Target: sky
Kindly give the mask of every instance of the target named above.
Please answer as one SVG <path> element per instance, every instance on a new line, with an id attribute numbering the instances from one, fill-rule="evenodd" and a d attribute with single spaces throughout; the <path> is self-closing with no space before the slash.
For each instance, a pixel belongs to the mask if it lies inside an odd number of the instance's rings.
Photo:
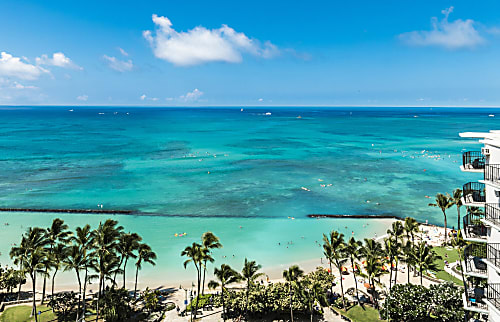
<path id="1" fill-rule="evenodd" d="M 36 105 L 191 106 L 500 106 L 500 1 L 374 1 L 262 1 L 258 0 L 248 1 L 48 1 L 1 0 L 0 12 L 0 105 Z"/>

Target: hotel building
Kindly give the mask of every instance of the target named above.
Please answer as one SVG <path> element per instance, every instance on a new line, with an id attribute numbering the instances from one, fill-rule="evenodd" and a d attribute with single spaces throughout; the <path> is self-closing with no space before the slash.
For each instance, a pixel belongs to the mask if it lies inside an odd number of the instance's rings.
<path id="1" fill-rule="evenodd" d="M 492 131 L 484 133 L 476 133 L 472 132 L 460 133 L 461 137 L 478 139 L 483 146 L 476 151 L 463 152 L 461 170 L 465 172 L 477 173 L 478 180 L 464 184 L 462 202 L 468 211 L 463 218 L 462 234 L 465 240 L 469 242 L 464 251 L 465 258 L 464 273 L 466 279 L 463 297 L 464 307 L 467 313 L 475 312 L 488 317 L 488 321 L 500 321 L 500 131 Z"/>

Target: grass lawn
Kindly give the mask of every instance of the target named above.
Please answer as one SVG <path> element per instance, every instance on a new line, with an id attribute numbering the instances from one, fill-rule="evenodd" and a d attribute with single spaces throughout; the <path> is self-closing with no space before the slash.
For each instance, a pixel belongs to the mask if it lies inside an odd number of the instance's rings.
<path id="1" fill-rule="evenodd" d="M 349 309 L 345 315 L 355 322 L 363 322 L 382 321 L 380 320 L 379 319 L 379 312 L 375 309 L 369 306 L 365 305 L 364 310 L 361 306 L 357 305 Z"/>
<path id="2" fill-rule="evenodd" d="M 0 322 L 12 322 L 10 321 L 23 322 L 34 321 L 34 317 L 30 318 L 30 314 L 33 306 L 23 305 L 19 305 L 21 306 L 16 306 L 8 308 L 0 315 Z M 43 313 L 38 316 L 38 321 L 44 322 L 53 321 L 57 321 L 57 317 L 52 311 L 51 309 L 44 305 L 42 306 L 37 306 L 37 311 L 41 311 Z"/>
<path id="3" fill-rule="evenodd" d="M 355 322 L 372 322 L 376 321 L 378 322 L 386 320 L 379 320 L 379 312 L 375 309 L 367 305 L 364 306 L 364 308 L 358 305 L 356 305 L 347 311 L 342 310 L 334 307 L 334 310 L 340 314 L 349 318 Z"/>
<path id="4" fill-rule="evenodd" d="M 436 253 L 442 257 L 442 259 L 436 261 L 437 265 L 443 270 L 436 273 L 436 277 L 443 280 L 453 282 L 459 286 L 463 286 L 463 282 L 459 279 L 455 277 L 444 271 L 444 259 L 451 263 L 456 262 L 459 258 L 458 251 L 455 249 L 448 250 L 446 247 L 434 247 L 433 249 Z"/>

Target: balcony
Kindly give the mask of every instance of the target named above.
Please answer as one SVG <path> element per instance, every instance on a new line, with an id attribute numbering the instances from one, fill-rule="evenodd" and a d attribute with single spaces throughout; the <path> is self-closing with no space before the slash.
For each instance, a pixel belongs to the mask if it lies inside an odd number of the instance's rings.
<path id="1" fill-rule="evenodd" d="M 479 151 L 469 151 L 463 153 L 463 166 L 462 164 L 461 169 L 462 171 L 471 172 L 483 172 L 485 168 L 485 158 L 483 154 Z"/>
<path id="2" fill-rule="evenodd" d="M 488 263 L 489 264 L 494 267 L 497 271 L 500 270 L 500 243 L 488 243 L 487 246 L 487 257 L 486 259 Z"/>
<path id="3" fill-rule="evenodd" d="M 484 301 L 485 297 L 485 288 L 481 287 L 467 287 L 467 284 L 465 288 L 465 292 L 463 295 L 464 309 L 466 310 L 484 314 L 488 314 L 488 307 Z"/>
<path id="4" fill-rule="evenodd" d="M 500 185 L 500 164 L 488 164 L 484 166 L 484 180 L 494 184 Z"/>
<path id="5" fill-rule="evenodd" d="M 465 240 L 475 242 L 487 242 L 487 228 L 482 221 L 485 217 L 484 211 L 471 212 L 473 211 L 469 210 L 467 215 L 463 216 L 463 226 L 462 233 Z"/>
<path id="6" fill-rule="evenodd" d="M 484 203 L 486 202 L 485 187 L 485 183 L 473 182 L 469 182 L 463 186 L 463 193 L 462 202 L 464 206 L 480 207 L 484 207 Z"/>
<path id="7" fill-rule="evenodd" d="M 487 278 L 487 267 L 486 263 L 481 260 L 487 257 L 487 244 L 470 244 L 464 249 L 465 265 L 464 274 L 481 278 Z"/>
<path id="8" fill-rule="evenodd" d="M 496 283 L 492 284 L 488 284 L 486 290 L 486 296 L 487 304 L 489 305 L 493 305 L 496 309 L 500 309 L 500 284 Z"/>
<path id="9" fill-rule="evenodd" d="M 485 204 L 485 214 L 484 221 L 488 224 L 495 226 L 495 227 L 500 228 L 500 206 L 497 204 L 486 203 L 488 204 Z"/>

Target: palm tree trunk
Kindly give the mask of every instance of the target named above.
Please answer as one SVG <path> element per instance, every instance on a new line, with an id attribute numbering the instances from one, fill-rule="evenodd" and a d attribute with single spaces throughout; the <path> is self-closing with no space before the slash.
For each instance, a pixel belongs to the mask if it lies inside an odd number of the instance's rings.
<path id="1" fill-rule="evenodd" d="M 126 268 L 128 259 L 128 255 L 125 259 L 124 267 L 123 272 L 123 286 L 124 290 L 126 286 L 126 280 L 125 276 Z"/>
<path id="2" fill-rule="evenodd" d="M 76 272 L 77 278 L 79 286 L 79 295 L 78 306 L 76 314 L 76 321 L 78 322 L 79 318 L 80 310 L 81 292 L 82 289 L 81 284 L 81 280 L 80 280 L 78 268 L 77 267 Z"/>
<path id="3" fill-rule="evenodd" d="M 36 272 L 32 273 L 34 274 L 30 274 L 31 276 L 32 282 L 33 298 L 32 307 L 32 311 L 31 318 L 34 314 L 35 318 L 35 322 L 38 322 L 36 309 L 35 290 L 36 276 Z"/>
<path id="4" fill-rule="evenodd" d="M 423 284 L 423 273 L 424 272 L 420 271 L 420 279 L 421 287 Z"/>
<path id="5" fill-rule="evenodd" d="M 58 271 L 58 267 L 57 266 L 52 277 L 51 282 L 52 282 L 51 289 L 51 298 L 55 297 L 54 296 L 54 291 L 55 277 Z M 52 308 L 53 313 L 54 312 L 54 308 Z"/>
<path id="6" fill-rule="evenodd" d="M 445 245 L 447 241 L 447 219 L 445 211 L 443 211 L 444 218 L 445 234 Z"/>
<path id="7" fill-rule="evenodd" d="M 292 303 L 293 299 L 293 295 L 291 289 L 291 282 L 289 282 L 289 287 L 290 303 L 290 308 L 291 322 L 293 322 L 294 321 L 293 316 L 293 307 Z"/>
<path id="8" fill-rule="evenodd" d="M 331 260 L 328 259 L 329 263 L 330 271 L 330 275 L 333 277 L 332 265 Z M 333 296 L 333 285 L 331 282 L 330 286 L 331 290 L 331 296 Z"/>
<path id="9" fill-rule="evenodd" d="M 390 268 L 389 266 L 390 274 L 389 289 L 389 293 L 392 287 L 392 266 L 393 260 L 394 259 L 390 258 Z"/>
<path id="10" fill-rule="evenodd" d="M 353 275 L 355 283 L 356 294 L 358 303 L 358 305 L 361 305 L 359 298 L 359 294 L 357 284 L 357 282 L 355 270 L 353 258 L 351 256 L 351 265 L 353 268 Z"/>
<path id="11" fill-rule="evenodd" d="M 245 306 L 245 318 L 248 322 L 248 305 L 249 293 L 250 281 L 248 278 L 247 283 L 246 297 Z"/>
<path id="12" fill-rule="evenodd" d="M 398 261 L 396 259 L 395 264 L 396 262 L 395 267 L 396 271 L 395 274 L 394 285 L 398 284 L 397 283 L 398 266 Z"/>
<path id="13" fill-rule="evenodd" d="M 222 306 L 223 310 L 222 313 L 223 321 L 226 321 L 225 307 L 224 294 L 224 284 L 221 284 L 221 290 L 222 302 Z M 196 302 L 196 308 L 197 306 L 198 302 L 197 304 Z"/>
<path id="14" fill-rule="evenodd" d="M 101 291 L 102 277 L 102 273 L 100 273 L 99 280 L 99 287 L 97 303 L 96 308 L 96 321 L 98 321 L 99 315 L 99 304 L 101 296 Z"/>
<path id="15" fill-rule="evenodd" d="M 342 300 L 343 304 L 343 308 L 346 309 L 346 307 L 344 295 L 343 282 L 341 268 L 340 262 L 337 259 L 337 265 L 339 272 L 340 282 L 341 286 Z"/>
<path id="16" fill-rule="evenodd" d="M 19 281 L 18 294 L 17 300 L 19 303 L 20 299 L 21 291 L 22 284 L 22 280 Z"/>
<path id="17" fill-rule="evenodd" d="M 46 285 L 46 275 L 48 274 L 48 270 L 46 266 L 45 270 L 44 277 L 43 287 L 42 292 L 41 305 L 43 305 L 45 297 Z"/>
<path id="18" fill-rule="evenodd" d="M 138 276 L 138 272 L 139 268 L 137 265 L 136 270 L 135 280 L 134 295 L 134 301 L 136 298 L 137 286 Z"/>
<path id="19" fill-rule="evenodd" d="M 204 294 L 205 279 L 206 275 L 206 260 L 204 265 L 203 272 L 202 287 L 202 294 Z"/>
<path id="20" fill-rule="evenodd" d="M 457 204 L 458 221 L 457 224 L 458 224 L 457 227 L 458 227 L 457 229 L 459 232 L 460 228 L 460 218 L 461 220 L 460 216 L 461 218 L 460 213 L 460 208 Z"/>
<path id="21" fill-rule="evenodd" d="M 82 316 L 85 317 L 86 311 L 86 295 L 87 277 L 88 271 L 86 265 L 85 267 L 85 275 L 84 279 L 83 294 L 83 298 L 82 296 L 83 303 Z"/>
<path id="22" fill-rule="evenodd" d="M 201 264 L 200 266 L 197 270 L 197 276 L 198 280 L 197 291 L 196 301 L 195 308 L 195 318 L 197 313 L 198 308 L 200 292 L 201 274 Z M 223 308 L 223 312 L 224 314 L 224 310 Z"/>

